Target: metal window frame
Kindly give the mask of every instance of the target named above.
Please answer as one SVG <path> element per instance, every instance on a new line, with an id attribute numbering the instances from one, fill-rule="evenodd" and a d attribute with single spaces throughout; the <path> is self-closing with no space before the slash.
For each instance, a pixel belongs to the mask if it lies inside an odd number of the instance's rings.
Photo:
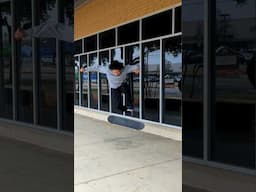
<path id="1" fill-rule="evenodd" d="M 79 94 L 78 98 L 78 102 L 81 107 L 82 105 L 82 89 L 83 83 L 82 83 L 80 70 L 81 64 L 81 56 L 76 57 L 78 58 L 79 67 L 78 65 L 79 68 L 78 71 L 79 69 L 78 74 L 79 74 L 78 79 L 79 84 L 78 89 L 78 94 Z"/>
<path id="2" fill-rule="evenodd" d="M 56 39 L 56 74 L 57 92 L 57 130 L 59 130 L 63 129 L 63 100 L 64 97 L 63 92 L 63 79 L 64 73 L 63 75 L 64 70 L 62 69 L 66 66 L 63 66 L 62 63 L 61 42 L 57 37 Z M 60 0 L 56 0 L 56 5 L 57 9 L 56 14 L 56 25 L 59 21 L 60 23 Z"/>
<path id="3" fill-rule="evenodd" d="M 159 97 L 160 101 L 159 102 L 159 121 L 162 125 L 163 121 L 163 112 L 164 114 L 163 105 L 164 94 L 163 85 L 163 78 L 164 80 L 163 73 L 163 62 L 164 64 L 163 59 L 164 59 L 163 56 L 163 39 L 161 39 L 160 42 L 160 75 L 159 79 L 160 83 L 159 90 L 160 88 L 159 93 L 160 94 Z"/>
<path id="4" fill-rule="evenodd" d="M 108 83 L 109 93 L 108 91 L 109 96 L 108 94 L 109 98 L 108 108 L 108 112 L 110 112 L 111 104 L 112 106 L 111 99 L 111 89 Z M 110 63 L 110 58 L 111 60 L 110 55 L 111 57 L 110 52 L 112 51 L 108 50 L 108 55 L 109 59 L 108 57 L 109 61 L 109 65 Z"/>
<path id="5" fill-rule="evenodd" d="M 125 67 L 126 60 L 126 56 L 125 53 L 126 47 L 122 47 L 123 57 L 123 66 Z M 125 94 L 121 94 L 123 98 L 122 99 L 123 104 L 127 103 L 126 102 L 126 99 Z M 126 116 L 126 112 L 124 110 L 123 112 L 123 116 Z"/>
<path id="6" fill-rule="evenodd" d="M 38 64 L 37 66 L 38 56 L 36 51 L 37 49 L 37 43 L 38 43 L 35 37 L 32 37 L 32 52 L 33 70 L 33 107 L 34 121 L 34 125 L 38 125 L 39 123 L 39 99 L 38 77 Z M 32 2 L 32 27 L 35 27 L 36 25 L 36 4 L 35 0 L 31 0 Z"/>
<path id="7" fill-rule="evenodd" d="M 101 100 L 101 88 L 100 83 L 101 85 L 101 79 L 100 74 L 101 73 L 97 72 L 97 79 L 98 77 L 97 87 L 98 91 L 97 89 L 98 101 L 98 110 L 102 109 L 101 108 L 102 103 Z M 99 49 L 99 33 L 97 33 L 97 50 Z M 97 65 L 99 65 L 99 51 L 97 51 L 96 55 L 97 53 Z"/>
<path id="8" fill-rule="evenodd" d="M 99 52 L 106 51 L 112 49 L 118 48 L 126 46 L 136 45 L 140 43 L 144 43 L 158 40 L 163 39 L 169 38 L 177 36 L 181 36 L 182 34 L 182 32 L 177 32 L 179 33 L 170 34 L 162 36 L 149 39 L 138 41 L 126 44 L 119 45 L 115 46 L 102 49 L 86 52 L 78 54 L 75 54 L 74 57 L 83 55 L 95 53 L 99 51 Z"/>
<path id="9" fill-rule="evenodd" d="M 144 70 L 143 67 L 144 60 L 143 53 L 142 48 L 143 50 L 142 42 L 141 44 L 142 38 L 142 19 L 140 19 L 139 22 L 139 41 L 140 57 L 140 64 L 139 62 L 141 73 L 140 71 L 139 78 L 140 76 L 139 81 L 139 102 L 140 100 L 139 107 L 139 119 L 143 119 L 143 97 L 142 93 L 143 89 L 143 84 L 142 80 L 143 76 L 142 75 Z"/>
<path id="10" fill-rule="evenodd" d="M 175 7 L 172 11 L 172 34 L 176 33 L 175 32 L 175 23 L 176 19 L 175 21 L 176 14 L 175 16 L 176 9 Z"/>
<path id="11" fill-rule="evenodd" d="M 86 93 L 88 93 L 87 100 L 88 104 L 88 108 L 92 107 L 91 106 L 91 102 L 90 97 L 91 93 L 90 86 L 90 74 L 87 70 L 86 74 L 87 73 L 88 80 L 87 85 L 88 92 Z M 86 55 L 87 59 L 87 66 L 89 66 L 89 54 Z M 83 88 L 82 89 L 83 91 Z"/>
<path id="12" fill-rule="evenodd" d="M 203 120 L 203 159 L 207 161 L 211 160 L 211 146 L 212 130 L 214 129 L 215 125 L 214 121 L 215 117 L 215 60 L 215 35 L 216 13 L 216 0 L 205 0 L 205 10 L 204 31 L 205 35 L 204 36 L 204 66 L 203 73 L 204 77 L 203 90 L 203 115 L 204 113 Z"/>
<path id="13" fill-rule="evenodd" d="M 15 4 L 14 0 L 10 0 L 11 21 L 12 25 L 11 30 L 11 50 L 12 54 L 11 58 L 12 58 L 11 64 L 12 68 L 12 109 L 13 117 L 12 117 L 14 121 L 17 121 L 18 117 L 18 111 L 17 106 L 18 108 L 17 92 L 18 94 L 17 87 L 17 78 L 18 72 L 17 74 L 16 57 L 16 44 L 14 38 L 15 28 L 14 30 L 15 22 L 15 14 L 14 16 L 15 10 Z"/>

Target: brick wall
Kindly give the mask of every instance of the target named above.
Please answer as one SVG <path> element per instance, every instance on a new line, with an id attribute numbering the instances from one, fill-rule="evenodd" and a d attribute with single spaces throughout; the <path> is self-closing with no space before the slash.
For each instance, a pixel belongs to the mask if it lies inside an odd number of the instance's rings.
<path id="1" fill-rule="evenodd" d="M 178 4 L 181 4 L 181 0 L 88 0 L 83 6 L 79 7 L 75 10 L 75 24 L 74 28 L 75 32 L 75 39 L 78 39 L 82 37 L 90 35 L 95 33 L 129 21 L 138 18 L 166 9 Z"/>

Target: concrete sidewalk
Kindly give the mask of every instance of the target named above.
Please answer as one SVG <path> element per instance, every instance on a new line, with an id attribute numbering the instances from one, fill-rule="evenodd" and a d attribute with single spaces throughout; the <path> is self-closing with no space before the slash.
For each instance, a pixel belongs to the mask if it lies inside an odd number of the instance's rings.
<path id="1" fill-rule="evenodd" d="M 10 139 L 4 137 L 0 137 L 0 149 L 1 153 L 0 158 L 0 192 L 31 192 L 29 191 L 37 192 L 55 192 L 59 191 L 64 192 L 69 192 L 73 191 L 73 183 L 74 179 L 73 174 L 74 170 L 73 165 L 73 155 L 69 154 L 70 155 L 43 148 L 30 144 Z"/>
<path id="2" fill-rule="evenodd" d="M 114 126 L 104 122 L 95 120 L 78 115 L 75 115 L 75 192 L 157 192 L 182 192 L 182 181 L 181 142 L 142 132 L 118 126 Z"/>

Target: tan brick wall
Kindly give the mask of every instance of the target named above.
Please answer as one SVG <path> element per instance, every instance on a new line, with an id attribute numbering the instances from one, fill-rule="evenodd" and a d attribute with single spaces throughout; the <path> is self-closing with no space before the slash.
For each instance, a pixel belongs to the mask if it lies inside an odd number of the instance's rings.
<path id="1" fill-rule="evenodd" d="M 82 6 L 77 8 L 75 11 L 75 24 L 74 28 L 75 32 L 75 39 L 79 39 L 79 38 L 93 34 L 99 31 L 103 31 L 104 30 L 138 18 L 166 9 L 178 4 L 181 4 L 181 0 L 88 0 L 88 3 L 86 3 Z"/>

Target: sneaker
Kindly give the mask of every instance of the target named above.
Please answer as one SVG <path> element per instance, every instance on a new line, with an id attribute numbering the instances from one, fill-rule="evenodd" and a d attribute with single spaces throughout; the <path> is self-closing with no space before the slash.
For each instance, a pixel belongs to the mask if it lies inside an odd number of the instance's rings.
<path id="1" fill-rule="evenodd" d="M 127 107 L 125 106 L 120 106 L 119 109 L 123 112 L 127 111 Z"/>
<path id="2" fill-rule="evenodd" d="M 132 112 L 134 109 L 135 108 L 131 105 L 128 105 L 127 107 L 127 111 L 128 111 Z"/>

